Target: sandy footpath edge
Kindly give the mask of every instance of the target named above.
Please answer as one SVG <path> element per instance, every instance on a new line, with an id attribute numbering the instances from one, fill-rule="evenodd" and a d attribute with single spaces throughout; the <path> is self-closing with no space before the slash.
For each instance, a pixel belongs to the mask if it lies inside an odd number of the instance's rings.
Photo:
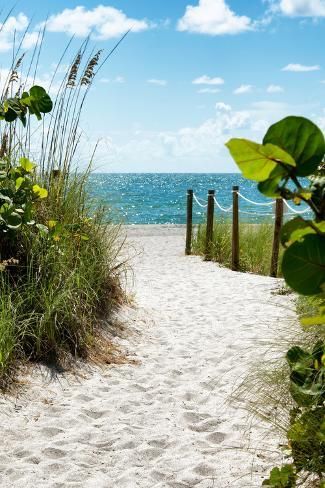
<path id="1" fill-rule="evenodd" d="M 104 488 L 192 488 L 253 487 L 261 485 L 262 478 L 273 463 L 282 459 L 277 449 L 277 439 L 266 438 L 265 426 L 260 422 L 249 423 L 245 410 L 228 404 L 226 399 L 257 357 L 257 344 L 260 357 L 279 326 L 296 318 L 289 296 L 273 295 L 279 280 L 247 274 L 234 273 L 194 256 L 184 257 L 184 228 L 176 226 L 133 226 L 127 229 L 128 237 L 138 254 L 135 260 L 135 283 L 128 283 L 138 305 L 121 310 L 118 318 L 125 324 L 129 334 L 116 340 L 138 358 L 139 365 L 127 364 L 99 369 L 85 369 L 83 376 L 62 375 L 52 380 L 48 370 L 35 370 L 29 384 L 18 398 L 0 397 L 0 418 L 2 429 L 3 449 L 0 455 L 0 488 L 63 488 L 67 487 Z"/>

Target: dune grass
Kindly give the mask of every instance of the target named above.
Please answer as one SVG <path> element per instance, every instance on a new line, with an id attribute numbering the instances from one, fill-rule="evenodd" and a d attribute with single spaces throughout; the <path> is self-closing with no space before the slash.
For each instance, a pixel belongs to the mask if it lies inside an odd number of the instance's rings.
<path id="1" fill-rule="evenodd" d="M 87 183 L 90 175 L 91 161 L 86 162 L 86 170 L 78 172 L 75 161 L 82 133 L 78 125 L 87 95 L 97 73 L 101 52 L 86 54 L 88 41 L 82 45 L 63 78 L 55 98 L 50 116 L 39 123 L 29 119 L 25 128 L 19 120 L 10 124 L 2 122 L 0 126 L 0 143 L 1 157 L 6 163 L 8 172 L 17 166 L 22 156 L 36 162 L 36 169 L 30 175 L 34 182 L 47 189 L 48 196 L 33 203 L 33 221 L 6 236 L 2 234 L 0 244 L 0 387 L 6 387 L 12 378 L 18 361 L 27 359 L 51 362 L 59 362 L 68 357 L 85 357 L 94 346 L 102 317 L 109 318 L 112 311 L 124 298 L 120 279 L 126 265 L 120 257 L 123 240 L 120 235 L 120 227 L 107 222 L 107 212 L 93 205 L 87 193 Z M 1 98 L 3 102 L 15 89 L 14 84 L 18 78 L 21 86 L 25 86 L 29 79 L 22 80 L 18 71 L 21 55 L 20 48 L 13 55 L 12 76 L 9 76 Z M 42 43 L 39 43 L 32 54 L 29 72 L 36 72 Z M 6 190 L 7 179 L 0 181 L 0 191 Z"/>
<path id="2" fill-rule="evenodd" d="M 269 275 L 270 270 L 273 236 L 273 224 L 264 223 L 260 224 L 256 224 L 240 223 L 240 271 L 264 275 Z M 224 221 L 215 221 L 214 226 L 213 239 L 211 249 L 211 255 L 213 260 L 226 267 L 231 267 L 232 243 L 232 227 L 230 222 Z M 198 228 L 193 240 L 193 253 L 203 255 L 205 251 L 205 243 L 206 225 L 201 223 Z"/>

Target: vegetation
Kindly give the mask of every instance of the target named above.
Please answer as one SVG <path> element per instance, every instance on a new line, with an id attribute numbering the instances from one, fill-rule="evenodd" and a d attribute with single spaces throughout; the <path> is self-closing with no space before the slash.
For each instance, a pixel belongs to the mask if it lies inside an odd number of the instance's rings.
<path id="1" fill-rule="evenodd" d="M 305 220 L 300 217 L 291 220 L 284 225 L 281 236 L 284 249 L 282 264 L 282 272 L 287 284 L 294 290 L 307 298 L 302 305 L 305 312 L 307 307 L 313 311 L 312 316 L 306 315 L 300 320 L 305 327 L 319 326 L 319 340 L 311 346 L 296 345 L 288 351 L 286 357 L 290 377 L 279 382 L 280 389 L 285 389 L 284 397 L 289 395 L 290 415 L 286 433 L 288 441 L 286 448 L 291 462 L 279 468 L 275 467 L 262 485 L 277 488 L 292 488 L 302 484 L 312 486 L 325 487 L 325 344 L 323 330 L 325 323 L 325 183 L 324 167 L 325 139 L 319 128 L 309 120 L 299 117 L 287 117 L 269 128 L 261 144 L 243 139 L 232 139 L 226 144 L 244 176 L 257 182 L 259 190 L 266 196 L 283 198 L 292 201 L 298 205 L 303 201 L 310 207 L 314 214 L 313 220 Z M 308 177 L 309 185 L 304 185 L 300 177 Z"/>
<path id="2" fill-rule="evenodd" d="M 244 223 L 240 225 L 240 271 L 264 275 L 269 275 L 271 259 L 273 236 L 274 229 L 272 224 L 250 224 Z M 231 223 L 226 221 L 222 222 L 218 221 L 214 223 L 214 230 L 210 254 L 213 260 L 226 267 L 231 268 L 232 242 L 232 227 Z M 193 240 L 193 249 L 194 253 L 204 255 L 205 251 L 206 233 L 206 225 L 199 225 L 197 232 Z"/>
<path id="3" fill-rule="evenodd" d="M 79 121 L 86 96 L 95 76 L 101 53 L 97 52 L 83 62 L 87 46 L 86 42 L 74 59 L 61 84 L 54 102 L 42 87 L 32 86 L 28 92 L 19 88 L 13 96 L 15 84 L 19 77 L 18 70 L 23 56 L 15 52 L 13 64 L 0 101 L 0 207 L 0 386 L 5 386 L 12 375 L 16 361 L 22 359 L 57 361 L 69 355 L 85 356 L 96 341 L 99 319 L 113 308 L 123 296 L 120 286 L 120 276 L 123 266 L 119 261 L 120 243 L 118 227 L 105 223 L 103 209 L 94 209 L 87 195 L 86 188 L 90 167 L 82 174 L 73 169 L 73 162 L 80 138 Z M 37 135 L 37 163 L 31 160 L 31 146 L 35 145 L 33 134 Z M 41 46 L 37 46 L 32 58 L 38 60 Z M 45 113 L 50 113 L 50 120 L 42 119 Z M 19 87 L 26 85 L 20 80 Z"/>

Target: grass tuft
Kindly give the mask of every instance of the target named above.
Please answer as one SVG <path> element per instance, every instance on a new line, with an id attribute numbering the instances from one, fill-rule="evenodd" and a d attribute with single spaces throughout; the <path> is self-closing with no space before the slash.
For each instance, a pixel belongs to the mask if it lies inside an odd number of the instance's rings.
<path id="1" fill-rule="evenodd" d="M 242 223 L 240 226 L 240 271 L 264 275 L 269 275 L 270 271 L 271 258 L 274 228 L 272 224 L 265 223 L 259 224 L 254 224 Z M 231 267 L 232 245 L 232 226 L 230 222 L 220 222 L 218 221 L 214 223 L 213 239 L 211 249 L 211 255 L 213 260 L 226 267 Z M 205 249 L 206 224 L 200 224 L 193 241 L 193 252 L 200 255 L 204 255 Z"/>

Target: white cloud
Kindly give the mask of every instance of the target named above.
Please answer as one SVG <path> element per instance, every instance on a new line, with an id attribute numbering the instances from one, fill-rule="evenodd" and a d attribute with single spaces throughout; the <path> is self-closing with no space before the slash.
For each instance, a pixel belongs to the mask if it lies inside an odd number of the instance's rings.
<path id="1" fill-rule="evenodd" d="M 22 43 L 22 48 L 25 49 L 30 49 L 34 47 L 41 42 L 41 37 L 39 33 L 39 32 L 34 31 L 36 32 L 27 32 L 24 37 Z"/>
<path id="2" fill-rule="evenodd" d="M 194 127 L 184 127 L 174 131 L 151 131 L 137 130 L 125 135 L 125 143 L 118 143 L 110 138 L 109 160 L 107 150 L 101 159 L 107 164 L 112 168 L 112 164 L 121 171 L 122 167 L 124 171 L 126 161 L 130 170 L 136 168 L 140 160 L 142 165 L 141 170 L 146 171 L 153 171 L 157 170 L 164 171 L 200 171 L 202 164 L 211 165 L 209 169 L 218 171 L 216 156 L 222 152 L 227 157 L 227 152 L 224 146 L 225 142 L 233 135 L 243 135 L 249 130 L 250 122 L 250 114 L 246 111 L 234 111 L 226 104 L 219 102 L 216 107 L 216 112 L 215 116 Z M 230 171 L 234 170 L 234 166 L 229 157 Z M 224 161 L 224 157 L 220 157 L 220 161 Z"/>
<path id="3" fill-rule="evenodd" d="M 206 93 L 212 94 L 220 92 L 220 89 L 218 88 L 203 88 L 199 90 L 198 89 L 198 93 L 204 94 L 208 94 Z"/>
<path id="4" fill-rule="evenodd" d="M 180 31 L 186 31 L 194 33 L 213 35 L 236 34 L 254 29 L 250 17 L 244 16 L 238 16 L 232 11 L 224 0 L 200 0 L 197 6 L 187 5 L 184 16 L 179 20 L 177 28 Z"/>
<path id="5" fill-rule="evenodd" d="M 321 70 L 319 65 L 309 65 L 311 66 L 291 63 L 286 66 L 282 68 L 282 71 L 296 72 L 308 72 Z"/>
<path id="6" fill-rule="evenodd" d="M 281 87 L 282 86 L 271 84 L 267 87 L 266 92 L 271 94 L 274 93 L 280 93 L 284 91 L 285 90 Z"/>
<path id="7" fill-rule="evenodd" d="M 103 78 L 105 77 L 99 79 L 99 82 L 104 84 L 113 83 L 122 84 L 126 82 L 125 78 L 124 77 L 119 75 L 112 79 L 107 78 Z"/>
<path id="8" fill-rule="evenodd" d="M 193 84 L 200 85 L 220 85 L 224 84 L 224 80 L 220 77 L 212 77 L 212 78 L 206 75 L 204 75 L 202 76 L 197 78 L 192 81 Z"/>
<path id="9" fill-rule="evenodd" d="M 99 82 L 105 84 L 110 83 L 110 79 L 106 78 L 101 78 L 100 77 Z"/>
<path id="10" fill-rule="evenodd" d="M 226 104 L 223 102 L 217 102 L 215 106 L 216 110 L 219 111 L 223 111 L 228 112 L 232 110 L 232 107 L 230 105 Z"/>
<path id="11" fill-rule="evenodd" d="M 0 52 L 4 52 L 12 50 L 15 33 L 24 31 L 28 27 L 29 21 L 26 15 L 20 12 L 16 17 L 12 16 L 7 19 L 5 23 L 0 23 Z"/>
<path id="12" fill-rule="evenodd" d="M 50 16 L 46 23 L 48 32 L 62 32 L 79 37 L 86 37 L 91 34 L 98 40 L 103 40 L 121 36 L 130 29 L 134 32 L 138 32 L 145 31 L 153 26 L 145 19 L 139 20 L 127 17 L 121 10 L 108 6 L 99 5 L 91 10 L 87 10 L 84 6 L 78 6 L 73 9 L 65 9 L 61 12 L 55 15 Z"/>
<path id="13" fill-rule="evenodd" d="M 253 86 L 251 85 L 242 85 L 235 89 L 233 93 L 237 95 L 249 93 L 251 93 L 253 89 Z"/>
<path id="14" fill-rule="evenodd" d="M 278 12 L 284 15 L 294 17 L 325 17 L 325 0 L 281 0 L 276 2 L 272 2 L 271 7 L 271 11 Z"/>
<path id="15" fill-rule="evenodd" d="M 148 78 L 147 83 L 156 85 L 161 86 L 165 86 L 167 85 L 167 81 L 166 80 L 158 79 L 149 79 Z"/>
<path id="16" fill-rule="evenodd" d="M 18 74 L 18 80 L 11 81 L 11 86 L 14 93 L 15 93 L 19 86 L 22 85 L 28 90 L 34 85 L 39 85 L 43 87 L 50 92 L 51 95 L 55 95 L 59 91 L 61 84 L 62 79 L 53 79 L 54 71 L 49 72 L 47 73 L 39 74 L 35 77 L 31 75 L 27 75 L 19 71 Z M 2 92 L 11 75 L 12 71 L 7 68 L 0 68 L 0 93 Z"/>

